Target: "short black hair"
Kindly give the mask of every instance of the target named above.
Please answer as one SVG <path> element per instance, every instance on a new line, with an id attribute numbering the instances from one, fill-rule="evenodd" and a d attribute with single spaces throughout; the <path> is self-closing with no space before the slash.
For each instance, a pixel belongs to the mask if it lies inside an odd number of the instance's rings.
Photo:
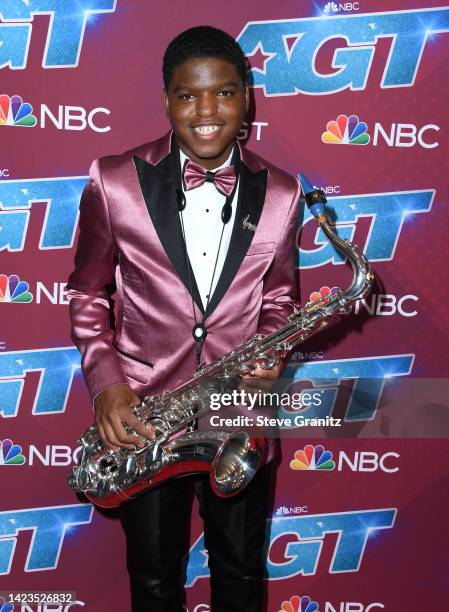
<path id="1" fill-rule="evenodd" d="M 183 31 L 170 42 L 166 49 L 163 60 L 163 75 L 164 85 L 167 92 L 175 68 L 188 59 L 197 58 L 217 58 L 225 60 L 234 65 L 244 85 L 247 85 L 248 73 L 248 62 L 241 48 L 234 38 L 222 30 L 208 25 L 201 25 Z"/>

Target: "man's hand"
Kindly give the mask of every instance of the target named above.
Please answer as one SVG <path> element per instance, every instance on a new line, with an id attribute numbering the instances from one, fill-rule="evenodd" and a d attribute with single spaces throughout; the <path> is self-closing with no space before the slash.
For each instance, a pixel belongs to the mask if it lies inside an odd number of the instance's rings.
<path id="1" fill-rule="evenodd" d="M 260 390 L 263 392 L 269 392 L 284 370 L 285 364 L 284 360 L 281 359 L 272 369 L 263 369 L 256 360 L 251 364 L 252 368 L 251 374 L 243 376 L 240 388 L 250 392 L 254 392 Z"/>
<path id="2" fill-rule="evenodd" d="M 132 407 L 140 402 L 140 398 L 127 383 L 119 383 L 108 388 L 101 392 L 95 399 L 94 407 L 96 416 L 96 424 L 98 432 L 105 445 L 116 452 L 121 448 L 133 449 L 137 446 L 141 448 L 144 446 L 144 439 L 155 439 L 155 429 L 149 425 L 145 425 L 132 413 Z M 138 435 L 128 434 L 122 422 L 124 422 L 134 429 Z"/>

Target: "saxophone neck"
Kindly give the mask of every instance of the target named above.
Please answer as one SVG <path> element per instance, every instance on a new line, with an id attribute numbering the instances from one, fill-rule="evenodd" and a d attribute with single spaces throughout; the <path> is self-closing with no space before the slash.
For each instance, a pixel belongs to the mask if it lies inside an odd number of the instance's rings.
<path id="1" fill-rule="evenodd" d="M 325 213 L 321 213 L 314 218 L 323 231 L 326 236 L 336 249 L 346 256 L 353 270 L 353 276 L 351 284 L 342 292 L 340 298 L 345 304 L 349 304 L 365 296 L 370 290 L 374 280 L 374 274 L 368 260 L 360 249 L 350 241 L 340 238 L 330 223 Z"/>
<path id="2" fill-rule="evenodd" d="M 371 288 L 374 280 L 374 276 L 369 261 L 358 247 L 350 241 L 340 238 L 332 226 L 327 216 L 325 205 L 327 201 L 323 191 L 314 187 L 302 174 L 300 180 L 304 194 L 306 204 L 311 213 L 314 217 L 316 222 L 321 228 L 328 239 L 336 249 L 342 253 L 349 261 L 353 270 L 353 278 L 351 283 L 346 290 L 340 292 L 338 300 L 343 308 L 349 305 L 356 300 L 365 296 Z"/>

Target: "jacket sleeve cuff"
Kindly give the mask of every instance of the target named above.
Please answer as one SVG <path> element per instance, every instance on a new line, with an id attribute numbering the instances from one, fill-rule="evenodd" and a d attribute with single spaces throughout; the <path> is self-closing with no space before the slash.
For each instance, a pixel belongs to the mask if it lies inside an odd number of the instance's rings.
<path id="1" fill-rule="evenodd" d="M 95 407 L 95 401 L 98 396 L 105 390 L 111 387 L 116 386 L 120 384 L 128 384 L 128 382 L 126 381 L 120 381 L 118 382 L 112 383 L 102 388 L 95 393 L 95 395 L 91 395 L 92 401 L 92 408 L 94 411 Z"/>

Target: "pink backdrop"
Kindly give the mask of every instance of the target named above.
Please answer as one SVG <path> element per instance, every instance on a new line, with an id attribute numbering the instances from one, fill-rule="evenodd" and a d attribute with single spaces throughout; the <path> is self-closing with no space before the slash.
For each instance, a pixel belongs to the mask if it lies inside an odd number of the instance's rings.
<path id="1" fill-rule="evenodd" d="M 129 608 L 123 534 L 114 513 L 98 511 L 68 488 L 66 481 L 79 434 L 92 422 L 92 411 L 72 342 L 64 286 L 73 264 L 79 198 L 91 160 L 153 139 L 169 128 L 161 105 L 161 60 L 166 45 L 179 31 L 203 22 L 222 28 L 238 38 L 253 67 L 254 84 L 248 147 L 295 175 L 302 170 L 316 185 L 324 188 L 341 234 L 362 246 L 378 275 L 375 292 L 333 331 L 310 341 L 295 352 L 282 385 L 326 390 L 320 415 L 342 416 L 347 427 L 341 432 L 319 429 L 286 431 L 273 501 L 267 562 L 269 611 L 305 612 L 289 598 L 308 595 L 325 612 L 444 610 L 448 604 L 447 583 L 448 541 L 443 509 L 447 504 L 448 411 L 445 379 L 448 360 L 446 238 L 448 176 L 449 10 L 438 2 L 366 1 L 353 3 L 240 1 L 183 3 L 169 0 L 159 5 L 133 0 L 1 1 L 0 6 L 0 143 L 0 442 L 0 590 L 76 590 L 77 606 L 97 612 Z M 306 216 L 298 251 L 303 304 L 315 289 L 348 284 L 349 274 Z M 201 537 L 203 528 L 194 507 L 187 581 L 188 610 L 198 612 L 209 611 L 207 564 Z M 291 464 L 297 450 L 320 444 L 332 453 L 333 470 L 294 470 Z M 365 144 L 353 144 L 342 114 L 350 118 Z M 70 606 L 17 606 L 14 610 L 69 610 Z M 341 139 L 333 122 L 340 116 Z M 337 133 L 332 145 L 325 131 Z"/>

